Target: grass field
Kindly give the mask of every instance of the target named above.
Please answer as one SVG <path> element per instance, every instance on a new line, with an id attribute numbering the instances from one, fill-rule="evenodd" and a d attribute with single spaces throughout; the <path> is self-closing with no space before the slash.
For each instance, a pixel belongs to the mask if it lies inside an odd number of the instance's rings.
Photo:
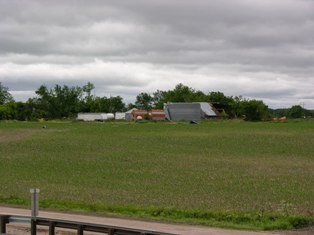
<path id="1" fill-rule="evenodd" d="M 314 120 L 297 121 L 257 123 L 236 121 L 210 121 L 195 125 L 184 123 L 129 123 L 125 122 L 93 123 L 67 122 L 0 122 L 0 204 L 30 205 L 29 189 L 33 187 L 40 188 L 40 207 L 84 211 L 205 224 L 213 226 L 252 229 L 287 229 L 313 225 L 314 217 Z"/>

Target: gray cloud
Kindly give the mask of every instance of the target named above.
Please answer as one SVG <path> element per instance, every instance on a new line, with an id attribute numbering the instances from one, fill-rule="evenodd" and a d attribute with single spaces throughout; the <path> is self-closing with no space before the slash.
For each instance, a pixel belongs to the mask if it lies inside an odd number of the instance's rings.
<path id="1" fill-rule="evenodd" d="M 220 90 L 229 95 L 239 95 L 266 100 L 273 107 L 287 106 L 304 102 L 308 108 L 314 108 L 313 94 L 310 88 L 314 86 L 314 40 L 314 2 L 305 0 L 252 1 L 246 0 L 227 1 L 189 0 L 157 1 L 137 0 L 133 1 L 113 0 L 74 1 L 12 0 L 13 1 L 0 0 L 0 81 L 10 88 L 15 97 L 24 99 L 43 83 L 52 86 L 56 84 L 80 85 L 90 81 L 96 85 L 96 91 L 101 95 L 116 94 L 125 97 L 129 101 L 142 91 L 152 92 L 158 89 L 171 89 L 180 82 L 205 91 Z"/>

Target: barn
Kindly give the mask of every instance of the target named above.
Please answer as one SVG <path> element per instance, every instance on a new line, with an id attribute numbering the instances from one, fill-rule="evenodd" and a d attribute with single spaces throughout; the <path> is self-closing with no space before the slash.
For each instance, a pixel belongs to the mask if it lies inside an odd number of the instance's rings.
<path id="1" fill-rule="evenodd" d="M 218 115 L 216 111 L 209 103 L 205 102 L 195 102 L 191 103 L 168 103 L 164 104 L 164 109 L 166 117 L 168 120 L 177 121 L 187 121 L 200 122 L 202 118 L 210 118 L 217 117 Z"/>

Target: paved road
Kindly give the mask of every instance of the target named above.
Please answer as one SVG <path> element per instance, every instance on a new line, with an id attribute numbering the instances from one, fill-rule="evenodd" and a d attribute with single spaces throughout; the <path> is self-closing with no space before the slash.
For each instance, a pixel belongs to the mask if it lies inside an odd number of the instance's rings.
<path id="1" fill-rule="evenodd" d="M 309 231 L 271 232 L 261 232 L 247 231 L 231 230 L 215 228 L 211 228 L 202 226 L 185 225 L 155 222 L 120 218 L 107 217 L 86 215 L 69 213 L 61 212 L 55 212 L 44 210 L 40 210 L 39 215 L 41 217 L 75 221 L 99 224 L 103 224 L 115 226 L 132 228 L 148 230 L 171 233 L 183 235 L 268 235 L 273 234 L 280 235 L 284 234 L 295 235 L 308 235 L 313 234 L 313 230 Z M 31 214 L 30 210 L 18 208 L 4 207 L 0 207 L 0 214 L 19 215 L 24 215 L 28 216 Z M 18 234 L 28 234 L 29 228 L 22 225 L 9 224 L 7 233 Z M 59 234 L 69 234 L 61 231 Z"/>

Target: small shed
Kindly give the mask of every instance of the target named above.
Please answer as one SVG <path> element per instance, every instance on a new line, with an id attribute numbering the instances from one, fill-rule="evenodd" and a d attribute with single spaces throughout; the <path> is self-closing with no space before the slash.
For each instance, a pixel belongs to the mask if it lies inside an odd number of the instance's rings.
<path id="1" fill-rule="evenodd" d="M 118 120 L 125 120 L 126 118 L 126 113 L 122 112 L 116 112 L 115 115 L 115 119 Z"/>

